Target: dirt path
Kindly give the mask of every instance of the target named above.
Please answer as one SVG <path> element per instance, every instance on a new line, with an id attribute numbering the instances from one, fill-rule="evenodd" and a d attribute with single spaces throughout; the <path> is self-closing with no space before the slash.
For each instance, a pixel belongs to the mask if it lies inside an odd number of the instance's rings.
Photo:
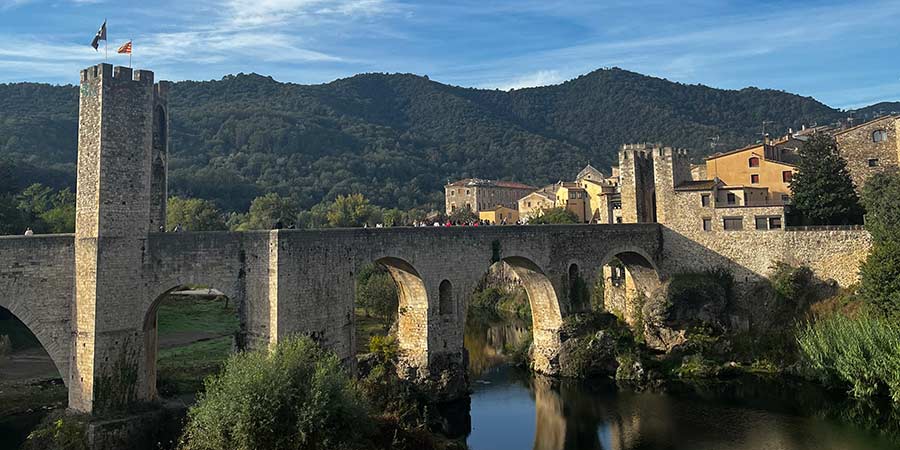
<path id="1" fill-rule="evenodd" d="M 6 356 L 0 357 L 0 381 L 14 381 L 40 379 L 50 379 L 59 378 L 60 376 L 56 367 L 47 353 L 44 349 L 39 347 L 18 351 Z"/>
<path id="2" fill-rule="evenodd" d="M 60 378 L 57 368 L 46 351 L 39 347 L 14 352 L 13 354 L 0 357 L 0 382 L 39 380 L 53 379 Z M 194 343 L 218 338 L 231 335 L 209 332 L 178 332 L 159 338 L 159 349 L 168 349 L 186 346 Z"/>
<path id="3" fill-rule="evenodd" d="M 232 335 L 231 333 L 221 334 L 223 333 L 206 332 L 188 331 L 186 332 L 175 332 L 159 338 L 158 347 L 160 349 L 167 349 L 186 346 L 195 343 Z"/>

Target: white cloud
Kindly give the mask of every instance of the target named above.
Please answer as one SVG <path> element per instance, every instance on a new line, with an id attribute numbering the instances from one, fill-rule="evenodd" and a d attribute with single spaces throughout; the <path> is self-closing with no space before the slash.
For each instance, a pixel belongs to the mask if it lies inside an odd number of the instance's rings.
<path id="1" fill-rule="evenodd" d="M 487 86 L 490 87 L 495 87 L 502 90 L 508 90 L 542 86 L 561 83 L 564 79 L 557 70 L 542 70 L 519 77 L 498 86 Z"/>
<path id="2" fill-rule="evenodd" d="M 12 9 L 32 2 L 34 0 L 0 0 L 0 10 Z"/>
<path id="3" fill-rule="evenodd" d="M 312 23 L 333 16 L 370 16 L 382 12 L 385 5 L 385 0 L 239 0 L 228 0 L 226 6 L 231 13 L 230 21 L 233 26 L 244 27 L 276 26 L 292 23 Z"/>

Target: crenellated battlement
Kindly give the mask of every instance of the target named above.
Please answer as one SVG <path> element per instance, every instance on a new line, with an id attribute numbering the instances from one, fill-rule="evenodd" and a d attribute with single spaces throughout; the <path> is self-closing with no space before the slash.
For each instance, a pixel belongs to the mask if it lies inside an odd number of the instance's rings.
<path id="1" fill-rule="evenodd" d="M 665 157 L 679 157 L 677 156 L 685 157 L 689 157 L 689 152 L 687 149 L 679 148 L 667 147 L 658 147 L 653 150 L 656 156 Z"/>
<path id="2" fill-rule="evenodd" d="M 154 76 L 152 71 L 146 70 L 133 70 L 132 68 L 123 66 L 113 66 L 107 63 L 101 63 L 81 70 L 80 75 L 80 83 L 87 83 L 96 80 L 111 80 L 140 83 L 141 84 L 148 84 L 152 85 L 154 82 Z"/>

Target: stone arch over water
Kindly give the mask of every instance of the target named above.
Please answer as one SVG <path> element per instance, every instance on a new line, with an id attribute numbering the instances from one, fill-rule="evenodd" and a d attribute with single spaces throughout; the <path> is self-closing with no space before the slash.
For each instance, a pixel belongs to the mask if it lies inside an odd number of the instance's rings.
<path id="1" fill-rule="evenodd" d="M 538 265 L 528 258 L 517 256 L 503 258 L 501 261 L 507 265 L 524 288 L 527 295 L 532 315 L 533 353 L 533 368 L 539 372 L 548 373 L 555 373 L 557 369 L 557 358 L 561 344 L 559 331 L 562 325 L 562 314 L 558 296 L 550 279 Z"/>
<path id="2" fill-rule="evenodd" d="M 398 300 L 397 339 L 401 355 L 407 365 L 414 367 L 426 367 L 428 362 L 428 318 L 429 310 L 428 297 L 424 280 L 417 270 L 405 260 L 397 257 L 381 257 L 373 262 L 386 268 L 397 286 Z"/>

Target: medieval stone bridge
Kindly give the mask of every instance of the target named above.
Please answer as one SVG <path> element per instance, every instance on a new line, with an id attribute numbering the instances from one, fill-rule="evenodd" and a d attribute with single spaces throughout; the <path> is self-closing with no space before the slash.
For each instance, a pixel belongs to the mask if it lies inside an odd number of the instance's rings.
<path id="1" fill-rule="evenodd" d="M 155 397 L 156 307 L 164 294 L 187 285 L 216 287 L 238 305 L 242 331 L 251 345 L 267 345 L 293 334 L 308 334 L 349 362 L 355 357 L 354 308 L 356 274 L 369 263 L 385 265 L 399 286 L 400 302 L 398 338 L 410 377 L 425 382 L 462 374 L 463 335 L 468 299 L 492 264 L 500 260 L 508 264 L 526 289 L 533 309 L 537 369 L 552 373 L 562 317 L 587 306 L 578 303 L 570 288 L 576 278 L 590 279 L 615 257 L 624 262 L 641 289 L 652 290 L 659 282 L 662 235 L 657 224 L 633 224 L 629 225 L 350 229 L 314 231 L 277 230 L 257 232 L 147 233 L 140 264 L 127 269 L 127 276 L 140 281 L 101 310 L 92 312 L 96 337 L 114 343 L 90 361 L 81 361 L 75 338 L 80 306 L 76 300 L 76 238 L 72 235 L 0 237 L 0 302 L 31 329 L 52 358 L 71 389 L 83 376 L 106 377 L 111 373 L 134 372 L 133 389 L 127 397 L 146 399 Z M 74 405 L 88 400 L 71 398 Z"/>
<path id="2" fill-rule="evenodd" d="M 267 346 L 296 333 L 309 335 L 353 365 L 355 281 L 361 268 L 373 262 L 387 267 L 397 284 L 400 298 L 398 335 L 406 376 L 445 396 L 459 395 L 463 373 L 463 336 L 468 298 L 493 263 L 506 262 L 527 291 L 533 314 L 535 369 L 554 372 L 562 319 L 585 306 L 571 290 L 576 279 L 593 280 L 604 265 L 617 257 L 626 267 L 638 290 L 648 294 L 672 274 L 718 268 L 730 269 L 739 283 L 751 283 L 765 276 L 772 261 L 809 265 L 819 277 L 847 285 L 856 280 L 856 266 L 867 249 L 869 236 L 861 231 L 688 233 L 657 224 L 349 229 L 314 231 L 279 230 L 254 232 L 160 233 L 166 218 L 168 139 L 168 85 L 153 83 L 153 73 L 102 64 L 81 71 L 75 235 L 0 237 L 0 306 L 9 310 L 33 332 L 54 361 L 69 390 L 69 407 L 86 413 L 107 410 L 156 397 L 157 307 L 163 295 L 186 285 L 202 285 L 217 288 L 238 304 L 242 335 L 250 346 Z M 744 306 L 749 317 L 759 307 L 752 300 Z"/>

